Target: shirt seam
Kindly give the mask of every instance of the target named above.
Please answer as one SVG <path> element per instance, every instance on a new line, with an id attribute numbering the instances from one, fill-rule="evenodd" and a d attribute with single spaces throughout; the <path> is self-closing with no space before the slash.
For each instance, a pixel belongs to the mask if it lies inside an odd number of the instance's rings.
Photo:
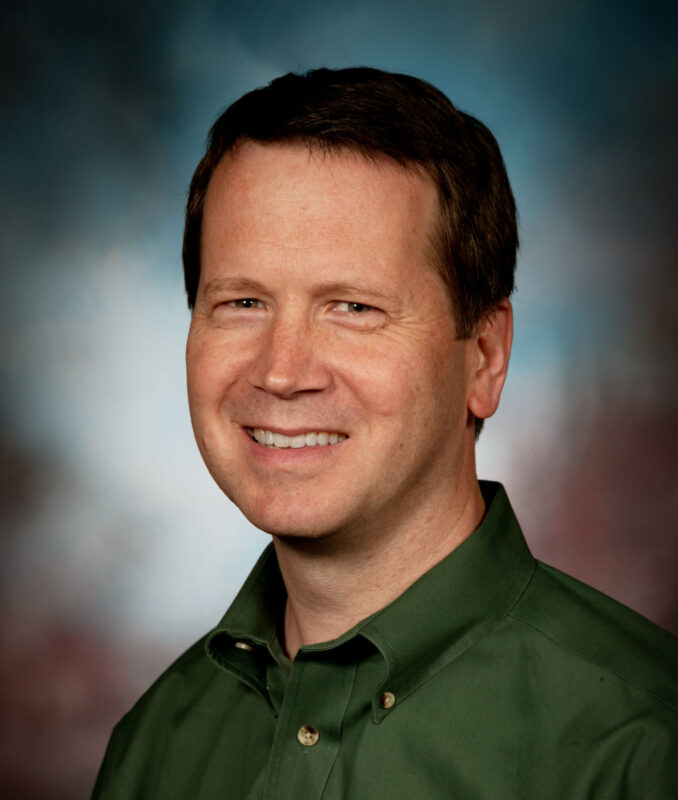
<path id="1" fill-rule="evenodd" d="M 324 797 L 331 779 L 332 773 L 334 772 L 339 756 L 346 718 L 346 714 L 355 690 L 356 678 L 359 664 L 355 663 L 351 666 L 352 674 L 350 681 L 351 685 L 350 689 L 346 694 L 346 699 L 344 705 L 338 732 L 338 742 L 330 768 L 327 773 L 322 789 L 320 793 L 320 798 Z"/>
<path id="2" fill-rule="evenodd" d="M 576 648 L 566 644 L 559 639 L 545 631 L 540 627 L 511 611 L 507 616 L 526 626 L 531 628 L 550 641 L 554 643 L 559 647 L 590 663 L 595 664 L 624 682 L 634 687 L 646 695 L 653 698 L 661 703 L 675 713 L 678 713 L 678 707 L 674 706 L 669 700 L 654 692 L 600 660 Z"/>

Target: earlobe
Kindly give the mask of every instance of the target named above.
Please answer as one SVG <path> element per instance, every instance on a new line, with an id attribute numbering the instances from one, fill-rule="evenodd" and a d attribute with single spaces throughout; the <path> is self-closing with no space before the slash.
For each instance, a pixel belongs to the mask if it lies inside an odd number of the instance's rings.
<path id="1" fill-rule="evenodd" d="M 474 344 L 474 371 L 471 377 L 467 404 L 469 412 L 476 418 L 484 419 L 494 414 L 498 406 L 507 372 L 513 336 L 513 319 L 512 306 L 509 300 L 505 298 L 489 316 L 480 322 L 473 340 Z"/>

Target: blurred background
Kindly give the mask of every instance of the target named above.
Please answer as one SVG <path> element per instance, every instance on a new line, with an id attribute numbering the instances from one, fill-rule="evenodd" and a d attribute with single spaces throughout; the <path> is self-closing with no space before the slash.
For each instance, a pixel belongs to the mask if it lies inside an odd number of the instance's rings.
<path id="1" fill-rule="evenodd" d="M 521 231 L 514 356 L 503 403 L 478 443 L 480 476 L 504 481 L 535 554 L 597 587 L 678 633 L 678 496 L 677 263 L 678 5 L 667 3 L 478 0 L 474 3 L 401 0 L 231 3 L 225 2 L 30 0 L 2 11 L 0 156 L 2 453 L 3 513 L 0 604 L 0 795 L 13 799 L 88 796 L 112 725 L 171 660 L 217 622 L 269 537 L 250 527 L 210 480 L 192 439 L 184 386 L 183 347 L 189 319 L 183 294 L 180 254 L 183 207 L 189 180 L 212 121 L 237 96 L 289 70 L 366 64 L 414 74 L 435 83 L 460 107 L 488 123 L 501 145 L 518 202 Z"/>

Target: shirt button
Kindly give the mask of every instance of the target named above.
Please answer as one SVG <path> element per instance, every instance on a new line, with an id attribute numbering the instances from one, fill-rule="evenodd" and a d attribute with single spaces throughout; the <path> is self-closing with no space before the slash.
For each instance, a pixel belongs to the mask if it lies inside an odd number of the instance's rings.
<path id="1" fill-rule="evenodd" d="M 310 725 L 303 725 L 299 730 L 297 736 L 298 739 L 301 744 L 307 747 L 315 745 L 318 741 L 319 737 L 319 733 L 317 729 Z"/>
<path id="2" fill-rule="evenodd" d="M 392 708 L 395 704 L 396 700 L 395 696 L 391 691 L 386 691 L 381 694 L 380 699 L 380 706 L 384 709 L 388 709 Z"/>
<path id="3" fill-rule="evenodd" d="M 238 641 L 234 644 L 235 648 L 250 652 L 253 651 L 253 647 L 249 644 L 245 642 Z"/>

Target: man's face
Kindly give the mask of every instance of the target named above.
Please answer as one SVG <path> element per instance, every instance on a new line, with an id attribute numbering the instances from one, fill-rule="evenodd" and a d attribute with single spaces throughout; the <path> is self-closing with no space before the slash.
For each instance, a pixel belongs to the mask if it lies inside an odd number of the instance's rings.
<path id="1" fill-rule="evenodd" d="M 423 177 L 385 162 L 376 164 L 354 154 L 322 154 L 302 146 L 249 144 L 222 160 L 209 185 L 203 222 L 201 278 L 187 345 L 188 390 L 192 421 L 200 451 L 215 481 L 255 525 L 276 535 L 310 537 L 403 524 L 450 494 L 472 461 L 473 425 L 468 421 L 467 398 L 473 368 L 468 341 L 456 341 L 453 316 L 442 281 L 428 263 L 437 216 L 436 191 Z"/>

